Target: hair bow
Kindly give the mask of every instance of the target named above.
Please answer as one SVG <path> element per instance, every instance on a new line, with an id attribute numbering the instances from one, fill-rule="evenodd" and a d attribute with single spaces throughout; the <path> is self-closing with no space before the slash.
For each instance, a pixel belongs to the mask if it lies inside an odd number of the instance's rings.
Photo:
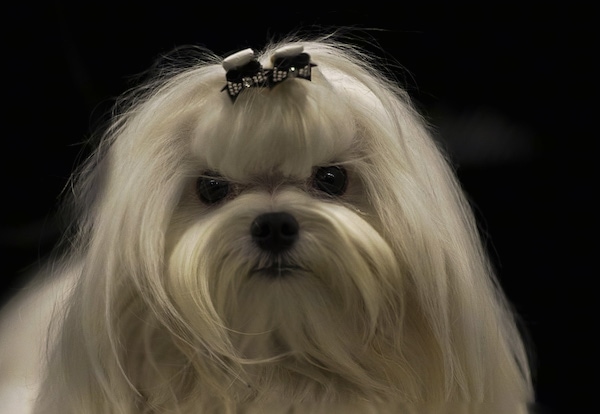
<path id="1" fill-rule="evenodd" d="M 299 45 L 290 45 L 277 50 L 272 57 L 273 67 L 271 77 L 273 84 L 278 83 L 291 77 L 297 77 L 311 81 L 311 72 L 312 67 L 317 65 L 310 63 L 310 55 L 303 52 L 303 46 Z"/>
<path id="2" fill-rule="evenodd" d="M 312 67 L 317 65 L 310 63 L 310 55 L 303 52 L 303 46 L 299 45 L 290 45 L 276 50 L 271 59 L 273 65 L 273 69 L 264 69 L 257 59 L 255 52 L 251 49 L 246 49 L 229 56 L 223 62 L 223 67 L 227 71 L 226 76 L 227 83 L 222 90 L 227 90 L 230 97 L 234 102 L 237 97 L 244 89 L 254 87 L 273 87 L 283 81 L 290 78 L 297 77 L 302 79 L 311 80 L 311 71 Z"/>

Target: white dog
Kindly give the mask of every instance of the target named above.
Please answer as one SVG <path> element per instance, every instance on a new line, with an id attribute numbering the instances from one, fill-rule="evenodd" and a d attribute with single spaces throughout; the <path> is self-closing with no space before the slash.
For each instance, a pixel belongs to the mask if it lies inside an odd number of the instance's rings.
<path id="1" fill-rule="evenodd" d="M 74 179 L 75 222 L 66 253 L 48 266 L 48 274 L 5 308 L 0 336 L 0 410 L 5 413 L 69 414 L 198 413 L 467 413 L 508 414 L 525 413 L 533 397 L 526 350 L 510 309 L 492 274 L 471 211 L 452 172 L 403 90 L 377 71 L 371 58 L 349 46 L 327 38 L 270 45 L 260 56 L 248 49 L 223 60 L 207 54 L 190 67 L 163 70 L 156 79 L 128 96 L 98 149 Z"/>

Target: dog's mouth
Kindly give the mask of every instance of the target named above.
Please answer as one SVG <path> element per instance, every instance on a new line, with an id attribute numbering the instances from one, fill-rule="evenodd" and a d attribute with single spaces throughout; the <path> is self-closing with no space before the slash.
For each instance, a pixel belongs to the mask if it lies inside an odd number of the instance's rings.
<path id="1" fill-rule="evenodd" d="M 258 275 L 267 277 L 272 278 L 277 278 L 286 277 L 305 270 L 301 267 L 294 264 L 282 262 L 277 262 L 263 266 L 258 266 L 253 269 L 251 273 L 253 275 Z"/>

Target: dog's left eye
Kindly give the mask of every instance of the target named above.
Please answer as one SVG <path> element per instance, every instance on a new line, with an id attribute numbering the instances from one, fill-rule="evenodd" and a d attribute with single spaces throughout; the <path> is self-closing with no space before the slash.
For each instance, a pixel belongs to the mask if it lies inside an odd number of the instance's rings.
<path id="1" fill-rule="evenodd" d="M 328 194 L 338 196 L 344 194 L 347 188 L 347 172 L 342 166 L 328 166 L 326 167 L 321 167 L 316 170 L 313 180 L 313 185 L 318 189 Z"/>
<path id="2" fill-rule="evenodd" d="M 196 184 L 196 193 L 200 200 L 206 204 L 212 204 L 222 200 L 229 194 L 230 188 L 229 182 L 218 176 L 212 176 L 209 174 L 198 178 Z"/>

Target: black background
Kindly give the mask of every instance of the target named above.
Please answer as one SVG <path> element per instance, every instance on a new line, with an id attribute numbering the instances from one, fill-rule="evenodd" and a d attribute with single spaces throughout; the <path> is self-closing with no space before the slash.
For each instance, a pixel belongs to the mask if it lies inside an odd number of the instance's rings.
<path id="1" fill-rule="evenodd" d="M 598 51 L 592 10 L 579 4 L 509 3 L 479 5 L 429 2 L 381 6 L 374 2 L 332 7 L 321 2 L 205 3 L 83 3 L 78 5 L 57 1 L 42 5 L 29 2 L 3 10 L 2 119 L 1 181 L 3 197 L 0 233 L 2 253 L 2 301 L 16 290 L 47 254 L 60 232 L 54 214 L 59 196 L 72 169 L 90 149 L 82 144 L 105 117 L 115 97 L 135 85 L 135 76 L 148 68 L 158 57 L 180 45 L 203 45 L 221 55 L 247 47 L 261 48 L 271 36 L 276 38 L 298 29 L 310 31 L 352 26 L 361 46 L 403 66 L 396 73 L 426 117 L 435 126 L 436 136 L 451 154 L 461 180 L 474 205 L 503 286 L 530 331 L 537 358 L 537 393 L 544 412 L 573 413 L 594 399 L 588 392 L 596 365 L 595 277 L 599 275 L 591 259 L 596 252 L 595 223 L 597 180 L 593 177 L 598 135 L 591 127 L 597 110 L 592 66 Z"/>

